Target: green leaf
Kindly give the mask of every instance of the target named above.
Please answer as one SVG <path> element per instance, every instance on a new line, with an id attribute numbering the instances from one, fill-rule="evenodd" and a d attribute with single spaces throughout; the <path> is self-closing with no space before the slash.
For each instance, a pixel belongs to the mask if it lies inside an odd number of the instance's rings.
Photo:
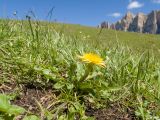
<path id="1" fill-rule="evenodd" d="M 92 84 L 88 82 L 83 82 L 85 83 L 79 83 L 79 90 L 80 88 L 81 92 L 90 93 L 94 94 L 94 89 L 92 88 L 94 88 L 93 84 Z"/>
<path id="2" fill-rule="evenodd" d="M 67 119 L 65 115 L 61 115 L 58 119 L 59 120 L 66 120 Z"/>
<path id="3" fill-rule="evenodd" d="M 10 107 L 7 112 L 8 114 L 17 115 L 21 114 L 25 112 L 25 109 L 21 107 L 14 105 L 10 106 Z"/>
<path id="4" fill-rule="evenodd" d="M 34 68 L 35 71 L 42 71 L 43 68 L 36 66 Z"/>
<path id="5" fill-rule="evenodd" d="M 79 84 L 80 89 L 92 89 L 93 88 L 93 84 L 92 84 L 88 82 L 84 82 Z"/>
<path id="6" fill-rule="evenodd" d="M 75 107 L 74 106 L 70 106 L 69 108 L 69 112 L 74 113 L 76 113 Z"/>
<path id="7" fill-rule="evenodd" d="M 55 89 L 60 89 L 64 87 L 66 85 L 62 82 L 57 82 L 54 86 Z"/>
<path id="8" fill-rule="evenodd" d="M 8 96 L 3 94 L 0 94 L 0 111 L 3 112 L 7 112 L 7 111 L 10 107 L 10 103 L 8 99 Z"/>
<path id="9" fill-rule="evenodd" d="M 69 83 L 67 84 L 66 85 L 68 90 L 72 90 L 74 87 L 74 85 L 70 83 Z"/>
<path id="10" fill-rule="evenodd" d="M 82 120 L 95 120 L 95 118 L 93 117 L 84 116 L 83 115 Z"/>
<path id="11" fill-rule="evenodd" d="M 47 120 L 53 120 L 53 114 L 47 110 L 45 110 L 45 115 Z"/>
<path id="12" fill-rule="evenodd" d="M 25 109 L 21 107 L 15 105 L 11 105 L 9 99 L 10 98 L 6 95 L 0 94 L 0 111 L 6 113 L 10 115 L 17 115 L 21 114 L 25 112 Z"/>
<path id="13" fill-rule="evenodd" d="M 99 93 L 101 97 L 107 99 L 105 98 L 109 98 L 111 94 L 110 94 L 108 90 L 101 90 Z"/>
<path id="14" fill-rule="evenodd" d="M 34 115 L 29 115 L 31 116 L 27 116 L 22 119 L 25 120 L 40 120 L 40 118 L 38 118 L 38 117 Z"/>
<path id="15" fill-rule="evenodd" d="M 48 75 L 49 75 L 51 71 L 48 69 L 44 69 L 43 72 L 43 74 Z"/>

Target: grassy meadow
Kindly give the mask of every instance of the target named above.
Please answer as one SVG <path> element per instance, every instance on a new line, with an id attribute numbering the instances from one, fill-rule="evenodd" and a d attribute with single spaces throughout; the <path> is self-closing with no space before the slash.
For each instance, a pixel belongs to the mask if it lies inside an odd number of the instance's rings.
<path id="1" fill-rule="evenodd" d="M 118 119 L 137 120 L 160 120 L 160 35 L 154 35 L 137 33 L 133 33 L 102 29 L 77 25 L 73 25 L 57 23 L 44 22 L 25 20 L 27 21 L 0 20 L 0 120 L 83 120 L 114 120 Z M 86 55 L 92 53 L 91 59 L 82 58 Z"/>

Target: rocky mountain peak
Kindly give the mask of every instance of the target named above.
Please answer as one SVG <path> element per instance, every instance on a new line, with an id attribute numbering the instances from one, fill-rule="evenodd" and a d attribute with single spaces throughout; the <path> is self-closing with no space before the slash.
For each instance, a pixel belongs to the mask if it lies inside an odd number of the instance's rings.
<path id="1" fill-rule="evenodd" d="M 144 15 L 146 14 L 140 12 L 135 15 L 133 13 L 129 12 L 127 12 L 125 16 L 120 20 L 117 22 L 113 24 L 110 25 L 112 26 L 108 26 L 109 24 L 107 21 L 107 28 L 126 31 L 139 32 L 155 34 L 160 34 L 160 10 L 156 10 L 158 11 L 153 11 L 147 15 Z"/>
<path id="2" fill-rule="evenodd" d="M 144 31 L 142 32 L 148 33 L 152 33 L 153 34 L 157 33 L 157 14 L 156 16 L 157 11 L 153 11 L 149 14 L 148 15 L 146 22 L 144 26 Z"/>
<path id="3" fill-rule="evenodd" d="M 142 13 L 138 13 L 134 18 L 128 29 L 128 31 L 139 32 L 143 32 L 143 28 L 147 18 L 147 16 Z"/>
<path id="4" fill-rule="evenodd" d="M 127 12 L 125 16 L 124 15 L 123 19 L 131 21 L 134 17 L 134 14 L 129 11 L 130 12 Z"/>
<path id="5" fill-rule="evenodd" d="M 122 19 L 115 23 L 115 28 L 118 30 L 122 30 L 127 31 L 131 22 L 133 21 L 134 16 L 131 12 L 127 12 L 127 13 Z"/>

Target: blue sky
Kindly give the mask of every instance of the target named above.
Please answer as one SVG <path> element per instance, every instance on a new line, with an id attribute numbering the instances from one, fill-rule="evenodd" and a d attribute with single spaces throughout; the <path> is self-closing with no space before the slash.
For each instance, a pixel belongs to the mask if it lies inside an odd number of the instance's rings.
<path id="1" fill-rule="evenodd" d="M 62 22 L 68 23 L 79 24 L 90 26 L 96 26 L 103 21 L 105 21 L 114 22 L 118 20 L 128 11 L 130 11 L 134 13 L 141 12 L 148 13 L 152 11 L 153 10 L 160 10 L 160 0 L 0 0 L 0 17 L 3 18 L 9 17 L 10 18 L 16 18 L 13 14 L 16 10 L 18 19 L 25 19 L 25 17 L 31 9 L 35 14 L 38 19 L 42 20 L 46 20 L 46 17 L 49 11 L 53 6 L 54 8 L 53 13 L 52 20 L 56 20 Z"/>

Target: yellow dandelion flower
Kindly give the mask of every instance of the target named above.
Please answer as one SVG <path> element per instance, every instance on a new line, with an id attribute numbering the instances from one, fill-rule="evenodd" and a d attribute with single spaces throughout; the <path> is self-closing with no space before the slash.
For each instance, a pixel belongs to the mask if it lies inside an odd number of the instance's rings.
<path id="1" fill-rule="evenodd" d="M 79 57 L 83 62 L 90 63 L 103 67 L 105 67 L 105 64 L 102 58 L 96 54 L 91 53 L 87 53 L 82 56 L 79 56 Z"/>

